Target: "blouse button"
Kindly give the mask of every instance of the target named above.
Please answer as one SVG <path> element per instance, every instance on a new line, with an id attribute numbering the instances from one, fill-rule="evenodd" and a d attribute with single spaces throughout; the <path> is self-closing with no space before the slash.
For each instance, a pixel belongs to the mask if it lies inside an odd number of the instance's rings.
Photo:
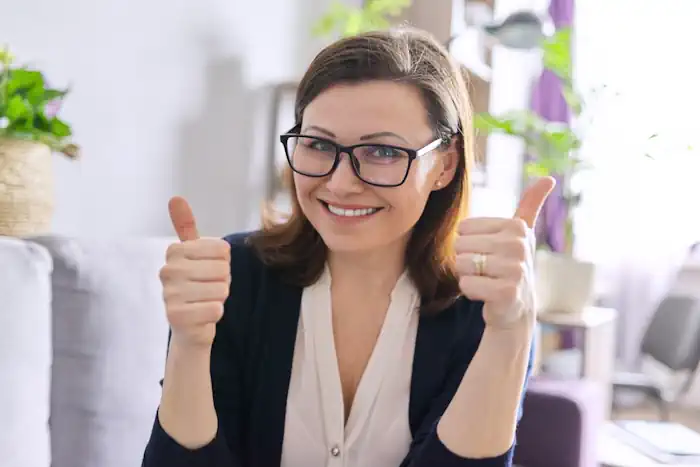
<path id="1" fill-rule="evenodd" d="M 330 450 L 331 455 L 334 457 L 338 457 L 340 453 L 340 450 L 338 446 L 336 445 L 337 446 L 333 446 Z"/>

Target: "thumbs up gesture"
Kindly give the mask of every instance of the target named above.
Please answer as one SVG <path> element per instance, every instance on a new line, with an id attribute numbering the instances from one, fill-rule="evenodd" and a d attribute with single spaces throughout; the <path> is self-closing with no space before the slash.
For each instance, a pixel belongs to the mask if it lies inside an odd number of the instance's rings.
<path id="1" fill-rule="evenodd" d="M 455 247 L 457 255 L 457 269 L 460 279 L 459 285 L 462 292 L 468 299 L 484 301 L 483 313 L 486 325 L 495 328 L 509 328 L 526 321 L 529 326 L 534 324 L 535 312 L 533 275 L 534 237 L 532 229 L 545 200 L 555 186 L 555 180 L 550 177 L 544 177 L 528 188 L 521 199 L 515 215 L 512 219 L 504 218 L 469 218 L 460 223 Z"/>
<path id="2" fill-rule="evenodd" d="M 160 278 L 162 283 L 167 316 L 172 332 L 172 340 L 185 345 L 198 346 L 211 346 L 215 334 L 216 324 L 223 315 L 223 305 L 229 293 L 230 281 L 230 245 L 223 239 L 203 239 L 199 237 L 193 213 L 187 201 L 179 197 L 170 199 L 169 210 L 171 219 L 180 241 L 169 246 L 166 256 L 166 263 L 160 272 Z"/>

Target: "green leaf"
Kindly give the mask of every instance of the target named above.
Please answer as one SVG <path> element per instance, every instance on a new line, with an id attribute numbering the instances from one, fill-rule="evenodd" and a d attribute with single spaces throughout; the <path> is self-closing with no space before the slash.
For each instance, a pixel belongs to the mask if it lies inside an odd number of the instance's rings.
<path id="1" fill-rule="evenodd" d="M 370 0 L 365 7 L 365 11 L 376 14 L 391 16 L 399 16 L 405 8 L 411 7 L 411 0 Z"/>
<path id="2" fill-rule="evenodd" d="M 331 4 L 326 14 L 320 17 L 312 28 L 312 35 L 323 37 L 330 35 L 335 32 L 339 33 L 342 38 L 373 30 L 381 30 L 390 27 L 391 23 L 389 18 L 400 15 L 405 8 L 411 5 L 411 0 L 370 0 L 362 7 L 350 7 L 338 0 Z"/>
<path id="3" fill-rule="evenodd" d="M 60 139 L 73 135 L 71 129 L 69 125 L 63 121 L 57 118 L 53 118 L 50 122 L 50 133 L 54 136 Z"/>
<path id="4" fill-rule="evenodd" d="M 20 96 L 16 95 L 9 99 L 5 111 L 5 115 L 11 122 L 26 119 L 30 119 L 33 115 L 33 108 L 30 103 Z"/>
<path id="5" fill-rule="evenodd" d="M 525 164 L 525 172 L 528 177 L 539 177 L 548 176 L 552 174 L 547 167 L 541 164 L 534 162 L 530 162 Z"/>
<path id="6" fill-rule="evenodd" d="M 9 94 L 21 93 L 25 93 L 33 88 L 37 87 L 43 90 L 44 86 L 44 79 L 41 72 L 21 68 L 12 70 L 9 75 L 9 80 L 7 86 L 7 90 Z"/>
<path id="7" fill-rule="evenodd" d="M 577 116 L 581 114 L 583 109 L 583 100 L 581 96 L 576 93 L 574 89 L 568 85 L 564 85 L 562 88 L 562 94 L 564 98 L 572 113 Z"/>
<path id="8" fill-rule="evenodd" d="M 552 36 L 543 41 L 541 48 L 543 52 L 543 66 L 551 71 L 565 82 L 571 82 L 572 78 L 571 43 L 571 28 L 561 28 L 555 32 Z"/>
<path id="9" fill-rule="evenodd" d="M 361 33 L 362 31 L 363 20 L 362 11 L 352 11 L 349 15 L 346 23 L 344 28 L 341 32 L 343 36 L 352 36 Z"/>

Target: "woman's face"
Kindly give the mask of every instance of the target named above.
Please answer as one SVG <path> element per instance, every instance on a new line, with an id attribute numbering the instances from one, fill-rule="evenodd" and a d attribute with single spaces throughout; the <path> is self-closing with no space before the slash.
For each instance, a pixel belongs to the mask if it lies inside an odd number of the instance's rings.
<path id="1" fill-rule="evenodd" d="M 413 227 L 421 216 L 431 192 L 448 184 L 454 176 L 459 156 L 452 145 L 449 149 L 435 149 L 424 154 L 413 161 L 404 183 L 395 187 L 378 187 L 364 182 L 356 175 L 347 154 L 342 154 L 340 163 L 330 175 L 320 178 L 316 178 L 294 173 L 296 194 L 302 210 L 332 252 L 364 252 L 406 243 Z M 435 138 L 419 90 L 409 85 L 385 81 L 375 81 L 357 84 L 339 85 L 330 88 L 319 95 L 307 106 L 303 114 L 302 135 L 321 137 L 344 146 L 366 144 L 370 146 L 355 151 L 363 178 L 388 182 L 399 182 L 405 172 L 405 152 L 371 145 L 389 145 L 418 150 L 434 142 Z M 336 150 L 329 144 L 312 140 L 299 140 L 291 152 L 295 164 L 327 164 L 323 158 L 332 158 Z"/>

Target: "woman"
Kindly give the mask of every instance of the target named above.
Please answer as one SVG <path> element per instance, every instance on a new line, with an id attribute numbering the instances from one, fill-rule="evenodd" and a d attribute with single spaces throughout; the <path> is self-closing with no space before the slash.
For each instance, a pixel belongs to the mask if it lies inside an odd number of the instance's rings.
<path id="1" fill-rule="evenodd" d="M 554 181 L 544 178 L 526 192 L 514 219 L 461 219 L 468 200 L 472 144 L 467 86 L 457 67 L 434 39 L 414 30 L 400 29 L 343 39 L 319 53 L 302 79 L 296 99 L 296 126 L 281 138 L 289 161 L 293 214 L 283 223 L 268 223 L 259 233 L 231 235 L 225 239 L 200 239 L 190 208 L 182 198 L 171 199 L 170 214 L 181 242 L 171 246 L 161 275 L 171 333 L 161 404 L 144 457 L 143 467 L 293 467 L 342 466 L 349 467 L 508 466 L 511 462 L 514 434 L 530 360 L 534 320 L 531 281 L 531 252 L 528 233 Z"/>

